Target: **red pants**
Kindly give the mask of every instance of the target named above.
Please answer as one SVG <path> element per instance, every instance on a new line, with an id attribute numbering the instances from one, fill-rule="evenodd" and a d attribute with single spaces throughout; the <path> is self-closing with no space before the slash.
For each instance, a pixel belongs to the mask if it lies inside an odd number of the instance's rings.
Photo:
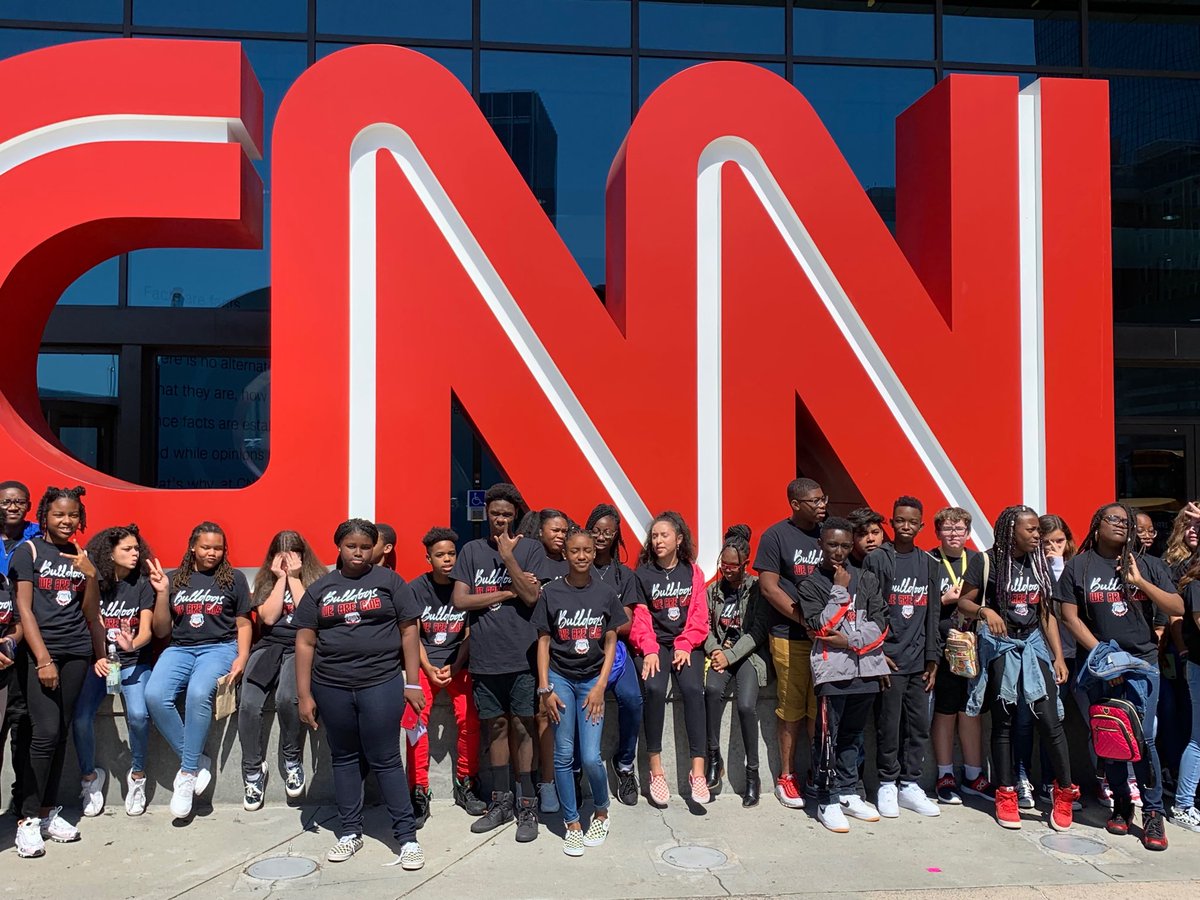
<path id="1" fill-rule="evenodd" d="M 446 690 L 451 697 L 458 731 L 457 744 L 456 775 L 460 778 L 478 774 L 479 750 L 480 745 L 479 722 L 472 694 L 472 682 L 468 671 L 464 669 L 454 676 L 444 688 L 434 688 L 422 669 L 420 673 L 420 684 L 426 699 L 426 704 L 420 715 L 420 722 L 427 726 L 434 699 L 438 690 Z M 424 734 L 414 747 L 405 737 L 407 753 L 407 771 L 410 787 L 419 785 L 428 788 L 429 744 L 428 734 Z"/>

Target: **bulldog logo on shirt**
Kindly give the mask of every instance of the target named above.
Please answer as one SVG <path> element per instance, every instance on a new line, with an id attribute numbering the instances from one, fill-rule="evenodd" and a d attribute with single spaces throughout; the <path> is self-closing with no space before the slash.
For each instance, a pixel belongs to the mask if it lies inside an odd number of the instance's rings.
<path id="1" fill-rule="evenodd" d="M 906 619 L 912 618 L 914 614 L 914 606 L 911 604 L 903 604 L 901 610 L 902 616 Z"/>
<path id="2" fill-rule="evenodd" d="M 121 633 L 118 628 L 109 628 L 106 632 L 106 643 L 116 643 L 117 636 Z"/>
<path id="3" fill-rule="evenodd" d="M 502 606 L 502 602 L 498 602 L 491 604 L 487 609 L 492 612 L 498 611 Z"/>
<path id="4" fill-rule="evenodd" d="M 433 636 L 433 643 L 436 645 L 441 645 L 445 643 L 447 639 L 447 632 L 436 632 Z"/>
<path id="5" fill-rule="evenodd" d="M 586 655 L 589 648 L 589 640 L 581 639 L 576 641 L 574 645 L 575 651 L 578 655 Z"/>
<path id="6" fill-rule="evenodd" d="M 1021 616 L 1027 615 L 1029 611 L 1028 604 L 1023 602 L 1015 602 L 1012 607 L 1014 614 Z"/>
<path id="7" fill-rule="evenodd" d="M 57 604 L 64 607 L 70 604 L 73 596 L 71 591 L 63 590 L 59 590 L 56 594 L 56 600 Z"/>
<path id="8" fill-rule="evenodd" d="M 680 615 L 680 611 L 679 607 L 674 606 L 668 608 L 667 611 L 668 618 L 673 621 L 679 619 Z"/>
<path id="9" fill-rule="evenodd" d="M 1114 602 L 1111 606 L 1111 610 L 1113 614 L 1119 617 L 1124 617 L 1127 613 L 1129 608 L 1127 603 L 1122 600 Z"/>
<path id="10" fill-rule="evenodd" d="M 361 614 L 358 612 L 350 612 L 345 615 L 344 620 L 345 624 L 352 625 L 358 624 L 361 620 Z"/>
<path id="11" fill-rule="evenodd" d="M 200 628 L 204 623 L 204 615 L 199 613 L 193 614 L 189 617 L 189 625 L 193 628 Z"/>

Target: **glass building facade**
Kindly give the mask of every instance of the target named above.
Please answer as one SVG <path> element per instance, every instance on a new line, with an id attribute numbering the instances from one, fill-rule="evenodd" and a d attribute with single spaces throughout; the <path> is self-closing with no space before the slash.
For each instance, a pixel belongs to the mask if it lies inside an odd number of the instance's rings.
<path id="1" fill-rule="evenodd" d="M 701 60 L 735 59 L 763 66 L 794 83 L 816 108 L 886 223 L 894 219 L 894 118 L 943 77 L 958 72 L 1016 74 L 1024 85 L 1040 75 L 1101 78 L 1110 83 L 1111 110 L 1117 449 L 1114 468 L 1117 491 L 1165 514 L 1200 491 L 1200 123 L 1200 3 L 1076 2 L 805 2 L 797 0 L 255 0 L 0 0 L 0 58 L 54 44 L 111 35 L 240 40 L 264 88 L 267 146 L 258 167 L 270 201 L 270 129 L 283 94 L 304 69 L 328 53 L 359 43 L 395 43 L 419 49 L 442 63 L 469 88 L 586 276 L 602 295 L 604 274 L 604 182 L 611 162 L 641 103 L 664 79 Z M 268 312 L 270 232 L 263 251 L 142 250 L 105 261 L 79 278 L 63 295 L 46 329 L 37 374 L 47 421 L 67 449 L 89 464 L 132 482 L 168 487 L 245 485 L 260 473 L 270 453 Z M 452 519 L 466 535 L 466 491 L 501 474 L 468 421 L 454 413 Z M 1068 384 L 1047 386 L 1050 415 L 1061 414 L 1076 399 Z M 206 428 L 208 419 L 240 422 L 238 430 Z"/>

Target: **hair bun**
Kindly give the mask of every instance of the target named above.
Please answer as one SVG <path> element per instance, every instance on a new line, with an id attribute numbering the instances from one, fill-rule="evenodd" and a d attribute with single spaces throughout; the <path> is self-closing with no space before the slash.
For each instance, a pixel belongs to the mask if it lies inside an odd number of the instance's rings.
<path id="1" fill-rule="evenodd" d="M 749 525 L 743 524 L 736 524 L 728 527 L 724 535 L 725 539 L 736 538 L 744 539 L 748 544 L 752 536 L 752 530 Z"/>

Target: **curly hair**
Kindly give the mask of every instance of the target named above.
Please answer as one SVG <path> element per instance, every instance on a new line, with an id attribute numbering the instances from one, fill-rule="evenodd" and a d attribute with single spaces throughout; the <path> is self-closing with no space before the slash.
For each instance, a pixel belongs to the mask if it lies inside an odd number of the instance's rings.
<path id="1" fill-rule="evenodd" d="M 1175 517 L 1171 533 L 1167 542 L 1163 560 L 1172 570 L 1176 570 L 1194 555 L 1194 551 L 1187 545 L 1185 535 L 1189 527 L 1193 525 L 1193 519 L 1182 509 Z"/>
<path id="2" fill-rule="evenodd" d="M 446 527 L 435 526 L 428 531 L 422 538 L 422 543 L 426 549 L 427 553 L 431 551 L 434 545 L 443 541 L 449 541 L 457 546 L 459 535 L 453 529 Z"/>
<path id="3" fill-rule="evenodd" d="M 186 549 L 179 567 L 171 578 L 171 591 L 175 592 L 188 587 L 191 575 L 196 571 L 193 548 L 201 536 L 207 534 L 220 535 L 223 545 L 223 555 L 212 576 L 217 586 L 224 590 L 231 590 L 235 584 L 234 571 L 228 560 L 228 541 L 222 527 L 210 521 L 205 521 L 195 526 L 189 537 Z"/>
<path id="4" fill-rule="evenodd" d="M 137 540 L 139 556 L 139 566 L 129 573 L 125 579 L 135 583 L 140 574 L 140 570 L 152 556 L 151 550 L 142 537 L 136 523 L 123 526 L 113 526 L 104 529 L 91 538 L 86 547 L 87 553 L 97 571 L 97 585 L 101 594 L 105 595 L 111 592 L 117 584 L 116 565 L 113 559 L 113 552 L 122 541 L 129 537 L 133 537 Z"/>
<path id="5" fill-rule="evenodd" d="M 656 558 L 653 550 L 652 539 L 652 534 L 655 524 L 666 523 L 673 527 L 680 539 L 677 555 L 679 561 L 689 565 L 695 561 L 695 549 L 691 530 L 680 513 L 672 511 L 664 511 L 655 517 L 647 531 L 647 535 L 639 556 L 639 565 L 654 561 Z"/>
<path id="6" fill-rule="evenodd" d="M 294 552 L 300 557 L 301 563 L 299 579 L 305 588 L 327 573 L 326 568 L 320 561 L 308 542 L 300 533 L 290 530 L 282 530 L 275 535 L 269 545 L 262 564 L 254 578 L 252 593 L 254 604 L 259 605 L 270 595 L 278 579 L 272 569 L 272 565 L 276 556 L 281 553 Z"/>
<path id="7" fill-rule="evenodd" d="M 86 529 L 86 508 L 81 498 L 87 493 L 83 486 L 76 486 L 71 488 L 47 487 L 38 504 L 36 512 L 36 520 L 43 537 L 48 533 L 48 513 L 52 504 L 60 500 L 67 500 L 74 501 L 79 507 L 79 524 L 76 531 L 83 533 Z"/>

